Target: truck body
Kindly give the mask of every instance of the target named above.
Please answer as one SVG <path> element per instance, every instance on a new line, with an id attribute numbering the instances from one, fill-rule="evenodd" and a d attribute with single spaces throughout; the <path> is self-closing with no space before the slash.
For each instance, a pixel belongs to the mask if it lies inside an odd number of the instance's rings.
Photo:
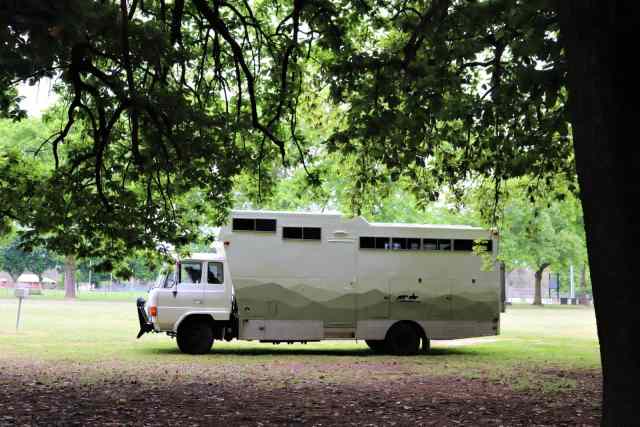
<path id="1" fill-rule="evenodd" d="M 146 301 L 138 301 L 141 334 L 149 331 L 164 332 L 177 337 L 180 349 L 189 353 L 208 352 L 214 339 L 242 339 L 266 342 L 304 342 L 328 339 L 362 339 L 374 350 L 400 354 L 412 354 L 429 348 L 429 341 L 494 335 L 498 334 L 501 308 L 499 272 L 495 264 L 497 235 L 488 230 L 467 226 L 370 223 L 360 217 L 349 218 L 338 214 L 323 214 L 258 211 L 232 211 L 230 223 L 222 227 L 214 253 L 196 254 L 178 263 L 172 273 L 162 276 Z"/>

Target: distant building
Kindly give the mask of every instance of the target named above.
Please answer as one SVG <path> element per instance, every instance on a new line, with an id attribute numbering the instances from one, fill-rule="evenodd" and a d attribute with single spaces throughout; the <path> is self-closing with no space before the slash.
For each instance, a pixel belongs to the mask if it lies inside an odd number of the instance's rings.
<path id="1" fill-rule="evenodd" d="M 8 272 L 0 271 L 0 288 L 13 288 L 14 284 L 13 278 L 11 276 Z"/>
<path id="2" fill-rule="evenodd" d="M 18 278 L 16 282 L 16 288 L 25 288 L 29 289 L 29 294 L 41 294 L 43 287 L 41 282 L 36 274 L 28 273 L 22 273 Z"/>

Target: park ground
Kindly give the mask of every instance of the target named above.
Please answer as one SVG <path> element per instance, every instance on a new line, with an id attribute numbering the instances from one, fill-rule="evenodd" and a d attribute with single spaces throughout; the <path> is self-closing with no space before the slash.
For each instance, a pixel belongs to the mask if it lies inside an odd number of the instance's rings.
<path id="1" fill-rule="evenodd" d="M 15 330 L 17 300 L 0 296 L 0 426 L 16 425 L 334 425 L 599 425 L 601 375 L 593 308 L 569 306 L 510 306 L 501 318 L 501 336 L 432 343 L 432 354 L 408 357 L 374 355 L 362 342 L 331 342 L 274 346 L 252 342 L 215 343 L 211 353 L 202 357 L 179 354 L 174 341 L 165 335 L 147 335 L 136 341 L 137 321 L 133 295 L 122 297 L 90 295 L 71 302 L 50 295 L 24 301 L 20 331 Z"/>

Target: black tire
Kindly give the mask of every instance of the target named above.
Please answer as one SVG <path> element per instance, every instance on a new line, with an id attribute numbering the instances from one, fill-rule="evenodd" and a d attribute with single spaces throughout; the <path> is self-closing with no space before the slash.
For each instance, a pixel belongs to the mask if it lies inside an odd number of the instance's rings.
<path id="1" fill-rule="evenodd" d="M 211 350 L 213 343 L 213 333 L 210 323 L 203 320 L 196 319 L 185 321 L 179 326 L 177 336 L 177 345 L 181 352 L 189 354 L 206 354 Z"/>
<path id="2" fill-rule="evenodd" d="M 422 342 L 421 351 L 423 354 L 429 354 L 431 351 L 430 343 L 430 339 L 426 337 L 423 336 L 422 338 Z"/>
<path id="3" fill-rule="evenodd" d="M 373 352 L 378 353 L 383 353 L 385 350 L 385 341 L 383 340 L 364 340 L 367 345 Z"/>
<path id="4" fill-rule="evenodd" d="M 385 341 L 385 347 L 387 352 L 396 355 L 417 355 L 420 349 L 421 338 L 418 332 L 414 326 L 408 323 L 395 323 L 387 333 Z"/>

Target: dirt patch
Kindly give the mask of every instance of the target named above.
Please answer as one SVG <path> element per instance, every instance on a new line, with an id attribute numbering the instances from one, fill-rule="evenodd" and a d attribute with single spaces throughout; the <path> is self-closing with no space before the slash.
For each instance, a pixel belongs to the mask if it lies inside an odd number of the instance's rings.
<path id="1" fill-rule="evenodd" d="M 187 366 L 184 370 L 158 366 L 148 367 L 101 366 L 103 375 L 95 375 L 100 366 L 90 367 L 74 364 L 59 364 L 54 367 L 41 363 L 0 360 L 0 425 L 152 425 L 317 425 L 369 425 L 373 426 L 446 425 L 599 425 L 600 375 L 590 371 L 545 371 L 544 375 L 569 376 L 576 386 L 550 393 L 518 391 L 506 384 L 487 378 L 468 378 L 414 374 L 395 376 L 390 381 L 385 375 L 387 366 L 367 366 L 370 376 L 359 376 L 348 383 L 332 381 L 335 375 L 324 375 L 320 372 L 312 373 L 307 366 L 264 365 L 259 373 L 244 370 L 234 371 L 223 366 L 197 370 L 197 366 Z M 339 366 L 340 371 L 359 370 L 361 366 Z"/>

